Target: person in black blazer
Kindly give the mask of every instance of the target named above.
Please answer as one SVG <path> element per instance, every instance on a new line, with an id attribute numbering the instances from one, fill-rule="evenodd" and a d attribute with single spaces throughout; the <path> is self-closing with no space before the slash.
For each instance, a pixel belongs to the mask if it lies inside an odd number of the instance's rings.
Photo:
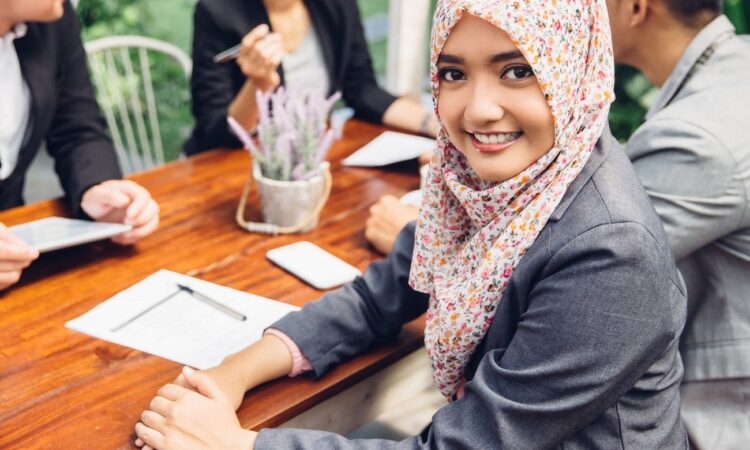
<path id="1" fill-rule="evenodd" d="M 87 70 L 85 50 L 81 41 L 79 24 L 71 4 L 64 0 L 0 0 L 0 63 L 0 96 L 4 104 L 0 106 L 0 211 L 23 204 L 22 192 L 28 168 L 43 142 L 55 160 L 55 168 L 72 211 L 79 216 L 101 221 L 126 223 L 134 226 L 132 231 L 112 239 L 119 244 L 130 244 L 154 231 L 159 223 L 159 207 L 145 188 L 131 181 L 122 180 L 114 148 L 106 132 L 105 124 L 97 104 Z M 19 279 L 22 271 L 39 255 L 0 224 L 0 289 L 7 288 Z"/>
<path id="2" fill-rule="evenodd" d="M 356 0 L 198 0 L 194 14 L 193 69 L 191 87 L 196 127 L 185 148 L 188 155 L 219 147 L 241 147 L 240 143 L 228 130 L 226 118 L 232 116 L 248 129 L 254 128 L 257 118 L 255 95 L 257 90 L 269 91 L 286 82 L 281 56 L 294 54 L 296 50 L 307 51 L 306 41 L 313 31 L 324 67 L 317 68 L 313 57 L 301 76 L 310 78 L 320 73 L 324 79 L 316 84 L 326 86 L 329 94 L 340 90 L 346 103 L 353 108 L 358 118 L 432 136 L 437 133 L 437 123 L 430 111 L 414 100 L 394 97 L 376 84 Z M 241 42 L 243 47 L 237 61 L 216 65 L 212 59 L 218 53 Z"/>

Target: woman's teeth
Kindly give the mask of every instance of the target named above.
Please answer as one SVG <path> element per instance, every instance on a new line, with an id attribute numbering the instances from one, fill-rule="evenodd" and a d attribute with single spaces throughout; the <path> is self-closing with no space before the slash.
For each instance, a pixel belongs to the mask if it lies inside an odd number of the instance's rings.
<path id="1" fill-rule="evenodd" d="M 472 133 L 472 136 L 478 141 L 483 144 L 501 144 L 513 141 L 517 139 L 521 136 L 522 132 L 516 132 L 512 133 L 485 134 L 476 134 Z"/>

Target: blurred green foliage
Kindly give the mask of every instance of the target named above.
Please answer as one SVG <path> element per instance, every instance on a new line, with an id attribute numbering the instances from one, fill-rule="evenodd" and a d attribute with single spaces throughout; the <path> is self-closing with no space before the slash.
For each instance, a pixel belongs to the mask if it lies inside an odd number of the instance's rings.
<path id="1" fill-rule="evenodd" d="M 82 25 L 83 38 L 85 42 L 108 36 L 119 35 L 137 35 L 151 37 L 175 44 L 188 54 L 191 45 L 193 0 L 79 0 L 76 10 Z M 190 107 L 189 83 L 183 74 L 181 67 L 173 59 L 150 51 L 149 59 L 156 106 L 158 113 L 161 135 L 166 160 L 177 159 L 193 126 L 193 119 Z M 125 96 L 126 103 L 130 104 L 130 91 L 125 87 L 127 83 L 123 76 L 119 80 L 110 82 L 115 86 L 122 86 L 121 91 Z M 131 52 L 131 60 L 134 67 L 138 67 L 137 52 Z M 145 99 L 141 92 L 139 99 L 145 109 Z M 108 99 L 100 95 L 98 99 L 102 105 Z M 124 74 L 124 69 L 118 64 L 118 73 Z"/>

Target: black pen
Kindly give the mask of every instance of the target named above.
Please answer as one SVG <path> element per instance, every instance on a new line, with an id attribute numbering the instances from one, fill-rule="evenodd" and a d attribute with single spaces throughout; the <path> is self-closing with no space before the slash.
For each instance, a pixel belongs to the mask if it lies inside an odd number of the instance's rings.
<path id="1" fill-rule="evenodd" d="M 242 47 L 241 43 L 219 53 L 213 57 L 213 63 L 220 64 L 228 61 L 237 58 Z"/>
<path id="2" fill-rule="evenodd" d="M 240 321 L 244 321 L 248 318 L 246 316 L 202 294 L 187 286 L 178 283 L 177 285 L 179 289 L 189 294 L 195 298 L 220 311 Z"/>

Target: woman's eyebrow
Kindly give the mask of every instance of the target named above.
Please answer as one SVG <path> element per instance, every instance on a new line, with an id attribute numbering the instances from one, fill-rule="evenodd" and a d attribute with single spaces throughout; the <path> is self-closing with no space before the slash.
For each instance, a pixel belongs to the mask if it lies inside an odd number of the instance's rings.
<path id="1" fill-rule="evenodd" d="M 458 64 L 462 64 L 464 63 L 464 59 L 458 56 L 449 54 L 441 53 L 438 58 L 437 62 L 440 63 Z"/>
<path id="2" fill-rule="evenodd" d="M 514 59 L 524 58 L 523 54 L 518 50 L 514 50 L 493 55 L 487 58 L 488 64 L 494 64 Z M 464 64 L 465 62 L 464 58 L 454 55 L 445 53 L 441 53 L 438 58 L 437 63 L 458 64 Z"/>
<path id="3" fill-rule="evenodd" d="M 524 58 L 523 54 L 517 50 L 505 52 L 490 56 L 487 60 L 489 64 L 494 64 L 502 62 L 513 59 Z"/>

